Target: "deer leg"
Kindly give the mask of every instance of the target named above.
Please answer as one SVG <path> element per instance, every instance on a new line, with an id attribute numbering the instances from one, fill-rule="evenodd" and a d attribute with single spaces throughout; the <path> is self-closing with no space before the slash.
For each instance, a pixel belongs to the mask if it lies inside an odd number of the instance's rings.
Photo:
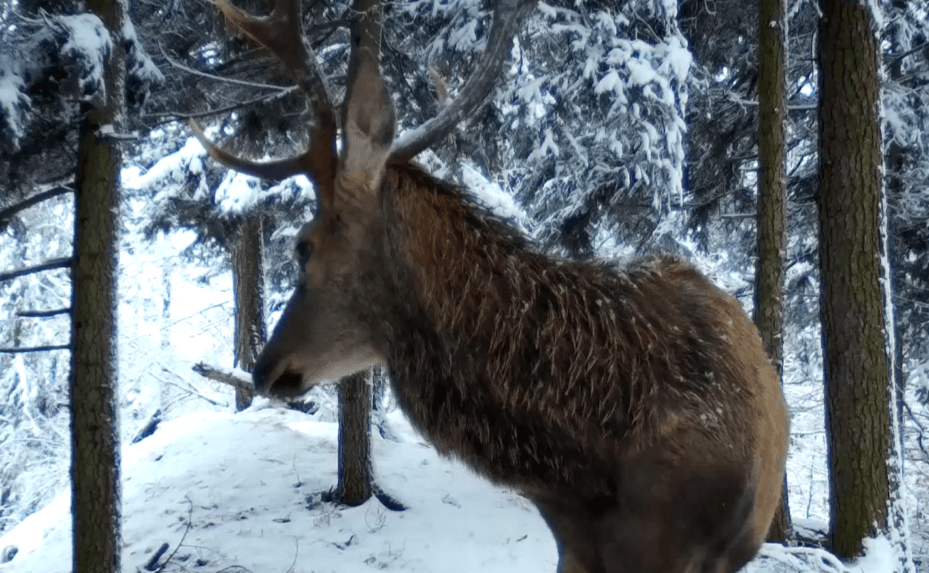
<path id="1" fill-rule="evenodd" d="M 628 461 L 621 470 L 616 503 L 597 516 L 594 535 L 599 541 L 598 549 L 604 572 L 673 573 L 729 573 L 744 564 L 745 543 L 754 501 L 754 486 L 745 471 L 726 463 L 711 465 L 670 455 L 663 449 L 657 448 Z"/>
<path id="2" fill-rule="evenodd" d="M 600 564 L 599 549 L 596 543 L 592 520 L 581 503 L 572 504 L 565 502 L 564 498 L 557 501 L 534 500 L 539 512 L 551 530 L 556 542 L 559 558 L 557 573 L 604 573 Z"/>

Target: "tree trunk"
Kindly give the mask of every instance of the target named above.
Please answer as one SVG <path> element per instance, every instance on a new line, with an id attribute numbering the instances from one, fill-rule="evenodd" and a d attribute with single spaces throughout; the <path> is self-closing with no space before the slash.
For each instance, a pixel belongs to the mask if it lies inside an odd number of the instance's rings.
<path id="1" fill-rule="evenodd" d="M 879 260 L 880 249 L 881 149 L 878 110 L 879 94 L 877 48 L 868 5 L 842 0 L 821 0 L 823 16 L 819 32 L 821 177 L 819 201 L 821 276 L 821 313 L 823 332 L 826 427 L 830 478 L 830 519 L 833 551 L 846 559 L 860 554 L 863 538 L 886 526 L 889 495 L 888 467 L 890 419 L 890 393 Z"/>
<path id="2" fill-rule="evenodd" d="M 262 345 L 267 339 L 264 318 L 264 282 L 262 236 L 262 225 L 259 217 L 250 217 L 244 221 L 235 234 L 232 245 L 233 286 L 235 301 L 235 364 L 247 372 L 251 372 Z M 240 411 L 248 407 L 253 399 L 253 392 L 236 388 L 236 410 Z"/>
<path id="3" fill-rule="evenodd" d="M 373 492 L 372 482 L 371 445 L 370 425 L 372 396 L 370 383 L 371 371 L 367 370 L 346 377 L 340 380 L 338 388 L 339 408 L 338 477 L 337 497 L 340 502 L 352 506 L 360 505 L 369 499 Z"/>
<path id="4" fill-rule="evenodd" d="M 72 349 L 70 383 L 72 452 L 73 572 L 119 573 L 121 557 L 120 463 L 116 363 L 116 297 L 118 220 L 118 190 L 121 156 L 117 141 L 100 136 L 100 127 L 118 126 L 124 112 L 125 61 L 119 35 L 126 17 L 124 3 L 117 0 L 89 0 L 88 5 L 104 21 L 114 38 L 110 59 L 105 74 L 106 102 L 104 107 L 89 109 L 81 124 L 76 180 L 74 261 L 72 271 Z"/>
<path id="5" fill-rule="evenodd" d="M 783 383 L 782 337 L 784 317 L 783 307 L 785 234 L 786 230 L 785 185 L 785 123 L 787 118 L 785 93 L 786 39 L 786 0 L 759 0 L 759 127 L 758 142 L 760 166 L 757 217 L 757 261 L 755 275 L 755 289 L 754 320 L 759 329 L 764 349 Z M 781 500 L 770 529 L 767 540 L 785 544 L 792 536 L 785 474 Z"/>

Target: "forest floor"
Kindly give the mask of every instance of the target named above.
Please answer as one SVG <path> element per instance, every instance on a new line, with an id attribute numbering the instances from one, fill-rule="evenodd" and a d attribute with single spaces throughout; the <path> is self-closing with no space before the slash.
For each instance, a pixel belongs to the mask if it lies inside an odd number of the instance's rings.
<path id="1" fill-rule="evenodd" d="M 417 435 L 397 409 L 387 415 L 391 440 L 373 431 L 373 461 L 379 487 L 409 508 L 399 513 L 388 510 L 373 498 L 360 507 L 348 508 L 320 502 L 319 495 L 336 484 L 338 428 L 333 413 L 325 408 L 313 416 L 278 408 L 259 398 L 254 406 L 239 414 L 197 411 L 163 424 L 151 437 L 123 449 L 123 571 L 143 573 L 163 564 L 165 572 L 284 573 L 362 572 L 379 570 L 440 573 L 555 571 L 558 556 L 552 536 L 533 506 L 516 492 L 492 486 L 459 463 L 443 459 Z M 0 573 L 69 573 L 71 565 L 71 522 L 68 492 L 0 538 L 0 549 L 15 547 L 17 552 L 12 561 L 0 566 Z M 886 540 L 869 541 L 869 553 L 857 563 L 845 567 L 825 551 L 767 545 L 746 570 L 750 573 L 802 571 L 881 573 L 893 571 L 893 555 Z M 154 563 L 151 559 L 165 543 L 168 547 Z"/>

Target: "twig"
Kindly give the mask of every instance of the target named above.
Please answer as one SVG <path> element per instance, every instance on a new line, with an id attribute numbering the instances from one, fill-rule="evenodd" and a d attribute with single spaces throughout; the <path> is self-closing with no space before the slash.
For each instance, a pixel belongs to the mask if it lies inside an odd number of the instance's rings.
<path id="1" fill-rule="evenodd" d="M 194 395 L 206 401 L 215 406 L 223 406 L 225 405 L 212 399 L 198 392 L 191 386 L 186 387 L 172 381 L 160 377 L 153 373 L 149 373 L 152 377 L 161 382 L 175 387 L 190 394 Z M 163 371 L 167 371 L 163 366 Z"/>
<path id="2" fill-rule="evenodd" d="M 928 461 L 929 459 L 929 453 L 925 447 L 923 441 L 923 437 L 925 430 L 924 426 L 919 421 L 914 414 L 909 404 L 904 401 L 903 404 L 909 418 L 916 426 L 918 430 L 917 435 L 917 444 Z"/>
<path id="3" fill-rule="evenodd" d="M 184 532 L 180 541 L 173 551 L 164 562 L 157 568 L 156 572 L 163 571 L 165 567 L 175 555 L 184 542 L 188 533 L 192 527 L 192 502 L 189 497 L 185 497 L 185 498 L 189 505 L 188 516 L 188 521 Z"/>
<path id="4" fill-rule="evenodd" d="M 294 569 L 299 553 L 299 538 L 294 537 L 295 553 L 293 561 L 291 565 L 288 569 L 286 573 L 293 573 Z"/>
<path id="5" fill-rule="evenodd" d="M 45 345 L 47 346 L 26 347 L 0 348 L 0 353 L 10 353 L 14 354 L 19 353 L 33 353 L 60 350 L 70 350 L 70 345 Z"/>
<path id="6" fill-rule="evenodd" d="M 0 281 L 9 280 L 15 278 L 48 270 L 71 267 L 72 261 L 72 257 L 66 257 L 64 258 L 54 259 L 35 266 L 18 269 L 4 273 L 0 273 Z"/>
<path id="7" fill-rule="evenodd" d="M 232 386 L 237 389 L 254 393 L 255 388 L 251 381 L 242 377 L 237 372 L 224 371 L 201 362 L 194 365 L 192 369 L 195 373 L 214 381 L 223 383 Z"/>
<path id="8" fill-rule="evenodd" d="M 61 186 L 38 194 L 23 201 L 17 204 L 0 211 L 0 222 L 4 222 L 17 213 L 37 204 L 66 193 L 73 192 L 73 188 L 66 186 Z"/>
<path id="9" fill-rule="evenodd" d="M 17 312 L 17 317 L 24 317 L 39 318 L 50 317 L 65 314 L 69 314 L 72 308 L 68 307 L 69 308 L 64 308 L 49 310 L 26 310 Z"/>
<path id="10" fill-rule="evenodd" d="M 167 54 L 159 42 L 159 47 L 163 56 L 171 65 L 188 73 L 211 79 L 217 81 L 225 82 L 260 89 L 268 89 L 283 92 L 293 88 L 291 87 L 285 87 L 259 83 L 255 82 L 251 82 L 218 76 L 199 71 L 184 65 L 174 60 Z"/>
<path id="11" fill-rule="evenodd" d="M 163 117 L 168 118 L 156 122 L 150 125 L 152 127 L 172 122 L 220 114 L 239 109 L 258 103 L 270 100 L 293 92 L 299 88 L 292 86 L 279 93 L 261 96 L 247 101 L 230 105 L 222 108 L 212 109 L 200 112 L 188 113 L 175 112 L 157 113 L 147 115 L 142 119 L 150 118 Z"/>

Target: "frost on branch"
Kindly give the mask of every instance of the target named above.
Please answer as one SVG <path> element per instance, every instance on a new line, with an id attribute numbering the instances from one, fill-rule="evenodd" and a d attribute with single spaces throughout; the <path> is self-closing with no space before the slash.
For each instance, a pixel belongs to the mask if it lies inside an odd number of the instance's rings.
<path id="1" fill-rule="evenodd" d="M 25 93 L 25 84 L 14 60 L 8 57 L 0 56 L 0 149 L 9 153 L 13 153 L 19 149 L 20 140 L 23 138 L 28 118 L 27 112 L 30 108 L 30 101 Z"/>
<path id="2" fill-rule="evenodd" d="M 522 35 L 514 51 L 507 81 L 502 82 L 496 99 L 505 133 L 514 135 L 502 145 L 518 167 L 510 175 L 511 182 L 541 224 L 538 237 L 578 254 L 593 254 L 598 248 L 587 230 L 604 223 L 620 236 L 620 241 L 639 241 L 663 229 L 659 220 L 683 201 L 684 117 L 688 96 L 687 85 L 692 58 L 686 41 L 676 25 L 676 3 L 639 0 L 618 9 L 584 13 L 541 3 L 530 32 Z"/>
<path id="3" fill-rule="evenodd" d="M 121 34 L 122 41 L 126 53 L 127 95 L 127 102 L 130 107 L 143 107 L 150 94 L 151 88 L 164 83 L 164 76 L 150 58 L 137 36 L 135 28 L 130 20 L 126 17 Z"/>
<path id="4" fill-rule="evenodd" d="M 60 91 L 63 96 L 99 106 L 103 105 L 106 99 L 105 80 L 105 70 L 112 48 L 110 35 L 102 21 L 96 15 L 88 14 L 49 17 L 48 38 L 57 48 L 60 67 L 65 72 L 65 77 L 60 83 Z"/>

